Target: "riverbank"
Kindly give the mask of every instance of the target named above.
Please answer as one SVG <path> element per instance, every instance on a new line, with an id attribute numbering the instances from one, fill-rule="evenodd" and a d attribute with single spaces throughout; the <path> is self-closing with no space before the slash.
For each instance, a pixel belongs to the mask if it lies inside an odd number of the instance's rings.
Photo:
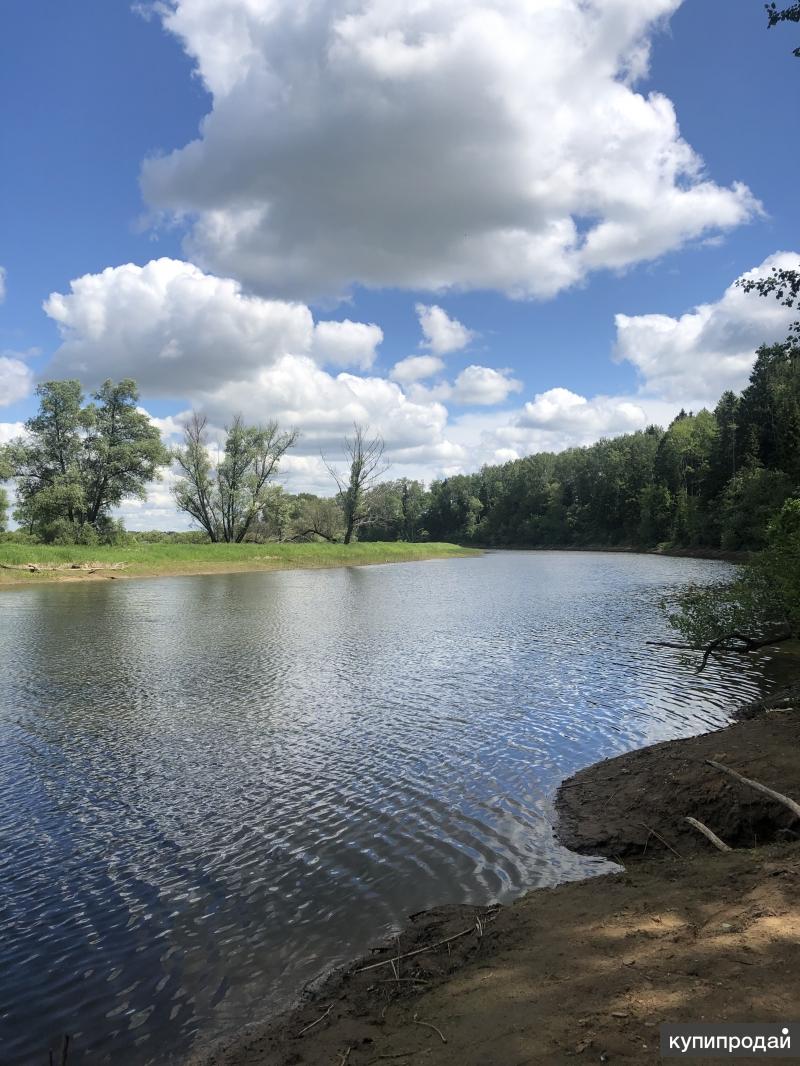
<path id="1" fill-rule="evenodd" d="M 687 547 L 664 545 L 653 547 L 647 547 L 631 545 L 614 546 L 602 545 L 562 546 L 533 545 L 486 545 L 475 545 L 483 550 L 508 551 L 556 552 L 657 555 L 682 558 L 690 558 L 723 561 L 739 564 L 747 562 L 752 557 L 752 552 L 708 547 Z"/>
<path id="2" fill-rule="evenodd" d="M 563 783 L 558 795 L 559 837 L 573 849 L 625 861 L 624 871 L 529 893 L 508 907 L 446 907 L 414 916 L 401 935 L 369 956 L 330 976 L 293 1010 L 192 1061 L 193 1066 L 362 1066 L 386 1062 L 465 1066 L 554 1066 L 575 1062 L 660 1063 L 658 1026 L 664 1022 L 725 1021 L 785 1022 L 795 1016 L 800 987 L 797 959 L 800 934 L 800 827 L 785 808 L 706 764 L 710 757 L 781 792 L 800 799 L 800 697 L 796 689 L 748 713 L 756 716 L 702 736 L 659 744 L 591 766 Z M 723 854 L 683 820 L 688 814 L 707 824 L 736 850 Z"/>
<path id="3" fill-rule="evenodd" d="M 145 543 L 116 547 L 49 546 L 0 543 L 0 587 L 69 580 L 121 580 L 147 577 L 343 567 L 430 560 L 479 555 L 479 550 L 443 543 L 361 542 L 349 545 L 320 543 L 216 544 L 153 544 Z"/>

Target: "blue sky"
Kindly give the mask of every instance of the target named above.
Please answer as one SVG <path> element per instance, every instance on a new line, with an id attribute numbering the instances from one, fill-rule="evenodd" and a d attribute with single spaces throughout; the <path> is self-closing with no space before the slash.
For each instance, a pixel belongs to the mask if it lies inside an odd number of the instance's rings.
<path id="1" fill-rule="evenodd" d="M 0 350 L 41 377 L 85 367 L 88 384 L 105 375 L 101 345 L 86 338 L 85 292 L 59 317 L 72 345 L 65 356 L 57 323 L 41 306 L 51 293 L 69 294 L 73 279 L 165 257 L 227 280 L 257 301 L 300 300 L 320 319 L 379 325 L 383 342 L 364 356 L 365 334 L 340 337 L 358 348 L 351 357 L 312 355 L 324 378 L 281 384 L 278 414 L 308 421 L 306 457 L 293 472 L 297 486 L 316 483 L 312 459 L 322 441 L 331 447 L 339 427 L 325 403 L 308 401 L 342 373 L 377 381 L 375 403 L 355 385 L 364 416 L 384 432 L 398 471 L 429 477 L 540 447 L 561 447 L 636 426 L 628 404 L 657 419 L 685 403 L 713 402 L 716 387 L 742 382 L 745 346 L 764 328 L 780 331 L 780 321 L 722 296 L 735 278 L 778 253 L 797 249 L 796 150 L 791 139 L 800 83 L 791 26 L 768 31 L 758 0 L 597 0 L 604 17 L 588 33 L 618 35 L 605 52 L 593 42 L 570 56 L 571 0 L 547 2 L 551 17 L 525 15 L 519 0 L 471 5 L 445 0 L 428 26 L 401 24 L 385 0 L 366 0 L 331 83 L 315 96 L 309 86 L 322 33 L 340 43 L 344 3 L 318 3 L 319 14 L 299 28 L 287 3 L 286 23 L 264 23 L 253 0 L 221 0 L 212 18 L 200 0 L 178 0 L 147 19 L 126 0 L 84 0 L 79 4 L 5 0 L 0 47 L 3 161 L 0 196 L 0 264 L 6 272 L 6 296 L 0 307 Z M 603 165 L 614 190 L 609 215 L 653 231 L 641 245 L 629 235 L 591 259 L 557 245 L 552 285 L 537 255 L 547 233 L 524 204 L 525 246 L 521 252 L 491 225 L 466 233 L 486 203 L 488 220 L 538 180 L 544 190 L 533 214 L 573 219 L 581 236 L 603 221 L 606 199 L 600 177 L 585 191 L 581 169 L 592 164 L 591 130 L 579 128 L 587 105 L 577 89 L 566 110 L 554 163 L 559 174 L 578 174 L 569 204 L 560 203 L 558 182 L 532 158 L 515 169 L 533 142 L 546 157 L 551 150 L 547 105 L 553 116 L 584 75 L 616 110 L 625 71 L 606 77 L 607 56 L 650 45 L 649 68 L 609 120 L 608 137 L 621 137 L 619 159 Z M 481 6 L 501 9 L 491 50 L 470 59 L 506 101 L 516 63 L 542 68 L 511 105 L 542 112 L 520 127 L 494 119 L 477 92 L 463 121 L 446 86 L 458 84 L 471 15 Z M 633 99 L 655 92 L 672 102 L 682 137 L 706 167 L 639 196 L 653 169 L 640 158 L 674 150 L 676 136 L 648 131 L 629 138 L 623 127 Z M 161 418 L 204 404 L 221 425 L 250 379 L 228 377 L 228 354 L 218 351 L 218 382 L 182 391 L 143 373 L 143 404 Z M 472 333 L 459 348 L 421 333 L 419 306 L 437 306 Z M 394 186 L 380 165 L 362 190 L 350 193 L 381 152 L 393 153 L 404 136 L 414 166 Z M 138 377 L 153 338 L 131 331 L 108 367 Z M 423 353 L 446 363 L 437 375 L 391 383 L 393 365 Z M 442 41 L 438 73 L 418 49 L 386 58 L 386 44 L 399 30 L 409 42 Z M 188 383 L 193 377 L 192 335 L 203 328 L 194 311 L 182 309 L 177 340 Z M 695 353 L 676 323 L 699 304 L 713 305 L 703 340 Z M 377 125 L 354 91 L 387 87 L 391 120 Z M 671 195 L 707 180 L 713 184 L 712 204 L 667 206 Z M 35 409 L 31 394 L 10 402 L 8 389 L 0 420 L 15 425 Z M 571 84 L 547 72 L 547 55 L 560 49 L 576 65 Z M 688 375 L 680 396 L 681 368 L 721 356 L 729 374 Z M 110 317 L 129 311 L 136 296 L 93 293 Z M 569 396 L 614 399 L 578 422 Z M 674 318 L 675 366 L 661 329 L 653 338 L 653 314 Z M 502 371 L 513 388 L 485 375 L 457 384 L 466 366 Z M 270 211 L 251 229 L 239 227 L 241 205 Z M 282 79 L 283 107 L 258 102 L 275 89 L 264 70 Z M 199 153 L 169 157 L 193 140 L 209 112 Z M 447 183 L 465 219 L 448 220 Z M 513 39 L 527 37 L 530 53 L 513 56 Z M 618 313 L 634 321 L 625 339 L 619 335 Z M 265 367 L 283 359 L 283 348 L 264 354 Z M 143 160 L 163 157 L 142 179 Z M 223 298 L 217 307 L 220 320 L 233 311 Z M 393 413 L 397 402 L 426 410 Z M 232 81 L 250 63 L 246 86 Z M 461 158 L 476 159 L 475 173 L 465 171 Z M 223 41 L 222 61 L 208 42 Z M 459 246 L 459 225 L 472 242 Z M 335 388 L 328 404 L 343 404 Z"/>

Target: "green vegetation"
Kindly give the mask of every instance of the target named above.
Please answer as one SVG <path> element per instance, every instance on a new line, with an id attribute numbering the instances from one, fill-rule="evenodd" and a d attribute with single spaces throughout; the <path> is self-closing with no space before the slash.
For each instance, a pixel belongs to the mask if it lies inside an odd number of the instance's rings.
<path id="1" fill-rule="evenodd" d="M 40 384 L 35 391 L 40 401 L 40 412 L 25 423 L 26 435 L 4 448 L 2 458 L 3 475 L 15 478 L 17 503 L 14 516 L 26 532 L 50 543 L 83 543 L 88 545 L 113 540 L 120 528 L 109 512 L 130 497 L 145 498 L 147 484 L 158 477 L 158 468 L 169 461 L 169 455 L 148 416 L 137 409 L 138 392 L 134 382 L 126 379 L 116 385 L 108 380 L 93 397 L 95 402 L 85 405 L 80 382 L 72 380 Z"/>
<path id="2" fill-rule="evenodd" d="M 212 460 L 207 433 L 205 416 L 193 413 L 184 429 L 184 446 L 175 450 L 173 457 L 182 475 L 175 488 L 174 493 L 178 508 L 188 514 L 205 532 L 211 542 L 242 543 L 259 514 L 263 512 L 270 498 L 270 482 L 283 455 L 297 441 L 298 431 L 280 432 L 274 420 L 263 426 L 246 426 L 238 416 L 227 430 L 221 460 L 215 464 Z"/>
<path id="3" fill-rule="evenodd" d="M 159 543 L 135 542 L 132 538 L 130 543 L 115 546 L 33 545 L 10 541 L 0 542 L 0 584 L 51 580 L 70 576 L 70 570 L 31 572 L 1 567 L 34 565 L 46 567 L 95 564 L 106 567 L 120 563 L 126 567 L 119 576 L 130 577 L 181 574 L 334 567 L 450 558 L 478 553 L 451 544 L 361 543 L 349 545 L 318 543 L 225 544 Z"/>

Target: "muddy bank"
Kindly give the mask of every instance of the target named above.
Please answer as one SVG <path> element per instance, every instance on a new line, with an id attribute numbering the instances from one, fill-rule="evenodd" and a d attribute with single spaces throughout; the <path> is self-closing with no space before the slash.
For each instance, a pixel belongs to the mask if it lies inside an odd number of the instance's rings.
<path id="1" fill-rule="evenodd" d="M 362 1066 L 381 1063 L 422 1063 L 440 1066 L 540 1066 L 573 1062 L 657 1063 L 659 1023 L 703 1020 L 784 1021 L 794 1017 L 800 991 L 800 826 L 782 806 L 740 785 L 704 764 L 710 756 L 793 797 L 800 797 L 800 717 L 795 696 L 784 694 L 773 707 L 750 708 L 758 716 L 704 736 L 661 744 L 589 767 L 563 784 L 558 799 L 560 838 L 576 850 L 624 858 L 626 869 L 615 874 L 528 893 L 510 907 L 445 907 L 414 916 L 397 938 L 329 978 L 292 1010 L 191 1061 L 194 1066 Z M 737 850 L 723 855 L 681 820 L 689 813 L 708 824 Z"/>

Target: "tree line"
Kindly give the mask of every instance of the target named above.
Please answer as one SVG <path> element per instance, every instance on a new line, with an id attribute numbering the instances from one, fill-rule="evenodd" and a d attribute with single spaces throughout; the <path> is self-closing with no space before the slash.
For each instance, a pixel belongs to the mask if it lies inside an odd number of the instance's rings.
<path id="1" fill-rule="evenodd" d="M 332 496 L 287 493 L 275 480 L 284 456 L 298 442 L 298 429 L 282 430 L 274 420 L 253 426 L 236 417 L 218 442 L 210 438 L 206 417 L 196 412 L 186 421 L 182 446 L 166 449 L 156 428 L 140 407 L 134 381 L 107 382 L 86 402 L 79 381 L 52 381 L 38 385 L 39 412 L 25 423 L 25 434 L 0 450 L 0 480 L 14 479 L 16 487 L 15 520 L 28 536 L 47 543 L 111 543 L 124 533 L 113 512 L 125 499 L 146 497 L 148 484 L 170 463 L 178 475 L 173 487 L 175 501 L 209 541 L 286 540 L 435 540 L 493 546 L 578 547 L 689 547 L 758 550 L 768 545 L 770 526 L 785 503 L 800 491 L 800 324 L 794 322 L 785 341 L 759 347 L 747 386 L 739 395 L 726 390 L 713 410 L 681 411 L 665 430 L 656 426 L 557 453 L 542 452 L 466 474 L 435 480 L 429 487 L 408 478 L 385 480 L 384 439 L 358 423 L 343 441 L 344 468 L 321 456 L 332 480 Z M 800 271 L 776 269 L 764 279 L 742 282 L 744 287 L 794 308 L 800 300 Z M 0 529 L 7 518 L 8 500 L 0 496 Z"/>

